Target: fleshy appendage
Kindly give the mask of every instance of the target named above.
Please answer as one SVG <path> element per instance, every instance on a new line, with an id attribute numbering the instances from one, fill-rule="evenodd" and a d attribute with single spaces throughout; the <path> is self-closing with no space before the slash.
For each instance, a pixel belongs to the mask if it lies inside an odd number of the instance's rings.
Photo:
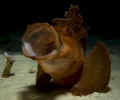
<path id="1" fill-rule="evenodd" d="M 93 49 L 88 56 L 84 59 L 82 69 L 82 74 L 80 79 L 78 83 L 72 87 L 74 88 L 70 89 L 72 90 L 74 95 L 78 95 L 80 96 L 90 94 L 94 92 L 100 92 L 104 90 L 107 86 L 109 82 L 111 70 L 111 63 L 109 53 L 105 45 L 101 42 L 97 42 L 97 43 Z"/>

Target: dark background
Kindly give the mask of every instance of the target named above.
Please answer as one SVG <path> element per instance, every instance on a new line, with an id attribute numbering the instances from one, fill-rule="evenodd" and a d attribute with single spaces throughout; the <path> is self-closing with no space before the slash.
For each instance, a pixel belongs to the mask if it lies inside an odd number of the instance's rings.
<path id="1" fill-rule="evenodd" d="M 1 26 L 0 38 L 9 36 L 8 34 L 14 35 L 18 31 L 21 37 L 27 28 L 26 26 L 29 24 L 32 24 L 38 22 L 47 22 L 51 24 L 51 19 L 56 18 L 64 18 L 64 15 L 65 11 L 68 11 L 71 4 L 74 5 L 78 5 L 80 11 L 79 11 L 83 18 L 83 22 L 84 26 L 89 26 L 90 28 L 91 29 L 89 34 L 98 35 L 104 35 L 102 36 L 108 39 L 120 38 L 120 17 L 119 12 L 120 14 L 120 8 L 119 3 L 114 1 L 104 2 L 102 1 L 100 2 L 96 0 L 96 2 L 89 2 L 92 0 L 87 1 L 83 0 L 59 0 L 53 1 L 49 0 L 49 1 L 44 0 L 34 1 L 32 0 L 32 2 L 28 1 L 24 2 L 20 2 L 16 0 L 16 1 L 13 2 L 9 1 L 2 1 L 1 6 L 0 13 L 1 11 L 0 17 Z M 1 39 L 2 41 L 6 39 Z"/>

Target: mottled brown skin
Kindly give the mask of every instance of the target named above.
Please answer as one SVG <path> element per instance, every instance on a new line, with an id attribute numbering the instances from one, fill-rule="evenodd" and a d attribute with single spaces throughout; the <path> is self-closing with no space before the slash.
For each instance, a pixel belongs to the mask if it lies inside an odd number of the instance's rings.
<path id="1" fill-rule="evenodd" d="M 71 6 L 69 12 L 68 10 L 65 14 L 65 19 L 62 19 L 56 18 L 51 21 L 55 23 L 58 24 L 54 26 L 47 24 L 49 23 L 36 23 L 32 25 L 29 25 L 27 30 L 23 36 L 22 38 L 23 46 L 23 52 L 25 56 L 32 59 L 37 61 L 39 63 L 36 81 L 36 87 L 39 91 L 43 91 L 47 89 L 48 84 L 49 85 L 51 78 L 55 84 L 60 86 L 69 87 L 71 91 L 73 91 L 74 96 L 75 95 L 79 95 L 80 96 L 90 94 L 94 92 L 99 92 L 104 90 L 108 85 L 110 77 L 111 70 L 110 65 L 111 67 L 111 63 L 109 53 L 106 46 L 101 42 L 98 41 L 93 49 L 90 54 L 86 57 L 84 57 L 86 49 L 86 40 L 88 36 L 89 27 L 84 28 L 82 25 L 83 21 L 81 16 L 78 12 L 79 10 L 77 6 Z"/>
<path id="2" fill-rule="evenodd" d="M 38 90 L 43 91 L 47 90 L 47 85 L 49 85 L 50 81 L 52 78 L 49 74 L 45 73 L 44 71 L 38 63 L 38 70 L 36 80 L 36 85 L 35 86 Z"/>
<path id="3" fill-rule="evenodd" d="M 84 59 L 82 69 L 83 67 L 82 71 L 82 75 L 80 81 L 75 85 L 73 87 L 71 90 L 72 90 L 74 95 L 84 95 L 82 94 L 86 95 L 94 92 L 100 92 L 104 90 L 108 84 L 109 82 L 111 70 L 110 68 L 111 64 L 110 57 L 107 49 L 105 45 L 101 42 L 97 42 L 97 43 L 93 49 L 88 56 Z"/>

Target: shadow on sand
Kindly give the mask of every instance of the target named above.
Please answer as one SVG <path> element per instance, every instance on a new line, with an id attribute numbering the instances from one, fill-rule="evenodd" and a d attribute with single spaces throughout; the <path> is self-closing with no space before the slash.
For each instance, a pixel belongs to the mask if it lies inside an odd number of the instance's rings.
<path id="1" fill-rule="evenodd" d="M 27 88 L 26 91 L 24 91 L 20 92 L 20 98 L 21 96 L 20 100 L 55 100 L 59 97 L 62 96 L 66 96 L 66 94 L 68 94 L 72 95 L 71 91 L 68 89 L 63 88 L 59 87 L 55 87 L 52 89 L 48 91 L 44 92 L 40 92 L 36 89 L 34 85 L 32 85 L 24 88 Z M 110 91 L 111 90 L 110 87 L 107 87 L 104 91 L 98 92 L 101 93 L 106 93 Z"/>
<path id="2" fill-rule="evenodd" d="M 20 92 L 20 98 L 21 96 L 20 100 L 55 100 L 55 98 L 57 98 L 59 96 L 64 95 L 68 93 L 72 93 L 67 89 L 65 89 L 63 88 L 57 87 L 46 92 L 38 92 L 38 90 L 34 87 L 36 86 L 32 85 L 24 88 L 27 88 L 26 91 L 24 91 Z"/>

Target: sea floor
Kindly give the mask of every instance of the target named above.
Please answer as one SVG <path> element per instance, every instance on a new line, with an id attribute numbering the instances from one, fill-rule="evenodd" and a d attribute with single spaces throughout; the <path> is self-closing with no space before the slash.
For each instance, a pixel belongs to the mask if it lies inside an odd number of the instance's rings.
<path id="1" fill-rule="evenodd" d="M 106 44 L 107 47 L 110 53 L 111 63 L 111 76 L 110 81 L 108 86 L 110 89 L 108 92 L 104 93 L 100 93 L 96 92 L 92 94 L 85 96 L 79 97 L 81 96 L 76 96 L 72 95 L 71 91 L 68 90 L 63 88 L 56 88 L 48 92 L 39 92 L 34 88 L 35 83 L 37 68 L 37 63 L 34 61 L 30 59 L 25 57 L 21 51 L 21 44 L 18 44 L 17 47 L 14 48 L 8 51 L 9 50 L 3 49 L 1 47 L 0 52 L 0 100 L 120 100 L 120 41 L 119 39 L 111 40 L 107 40 L 99 38 L 94 37 L 90 37 L 88 41 L 86 54 L 87 56 L 94 46 L 96 42 L 97 41 L 101 41 Z M 12 67 L 10 77 L 8 78 L 3 78 L 2 75 L 3 71 L 5 67 L 6 62 L 6 58 L 3 53 L 6 52 L 11 55 L 15 57 L 17 59 L 14 63 Z"/>

